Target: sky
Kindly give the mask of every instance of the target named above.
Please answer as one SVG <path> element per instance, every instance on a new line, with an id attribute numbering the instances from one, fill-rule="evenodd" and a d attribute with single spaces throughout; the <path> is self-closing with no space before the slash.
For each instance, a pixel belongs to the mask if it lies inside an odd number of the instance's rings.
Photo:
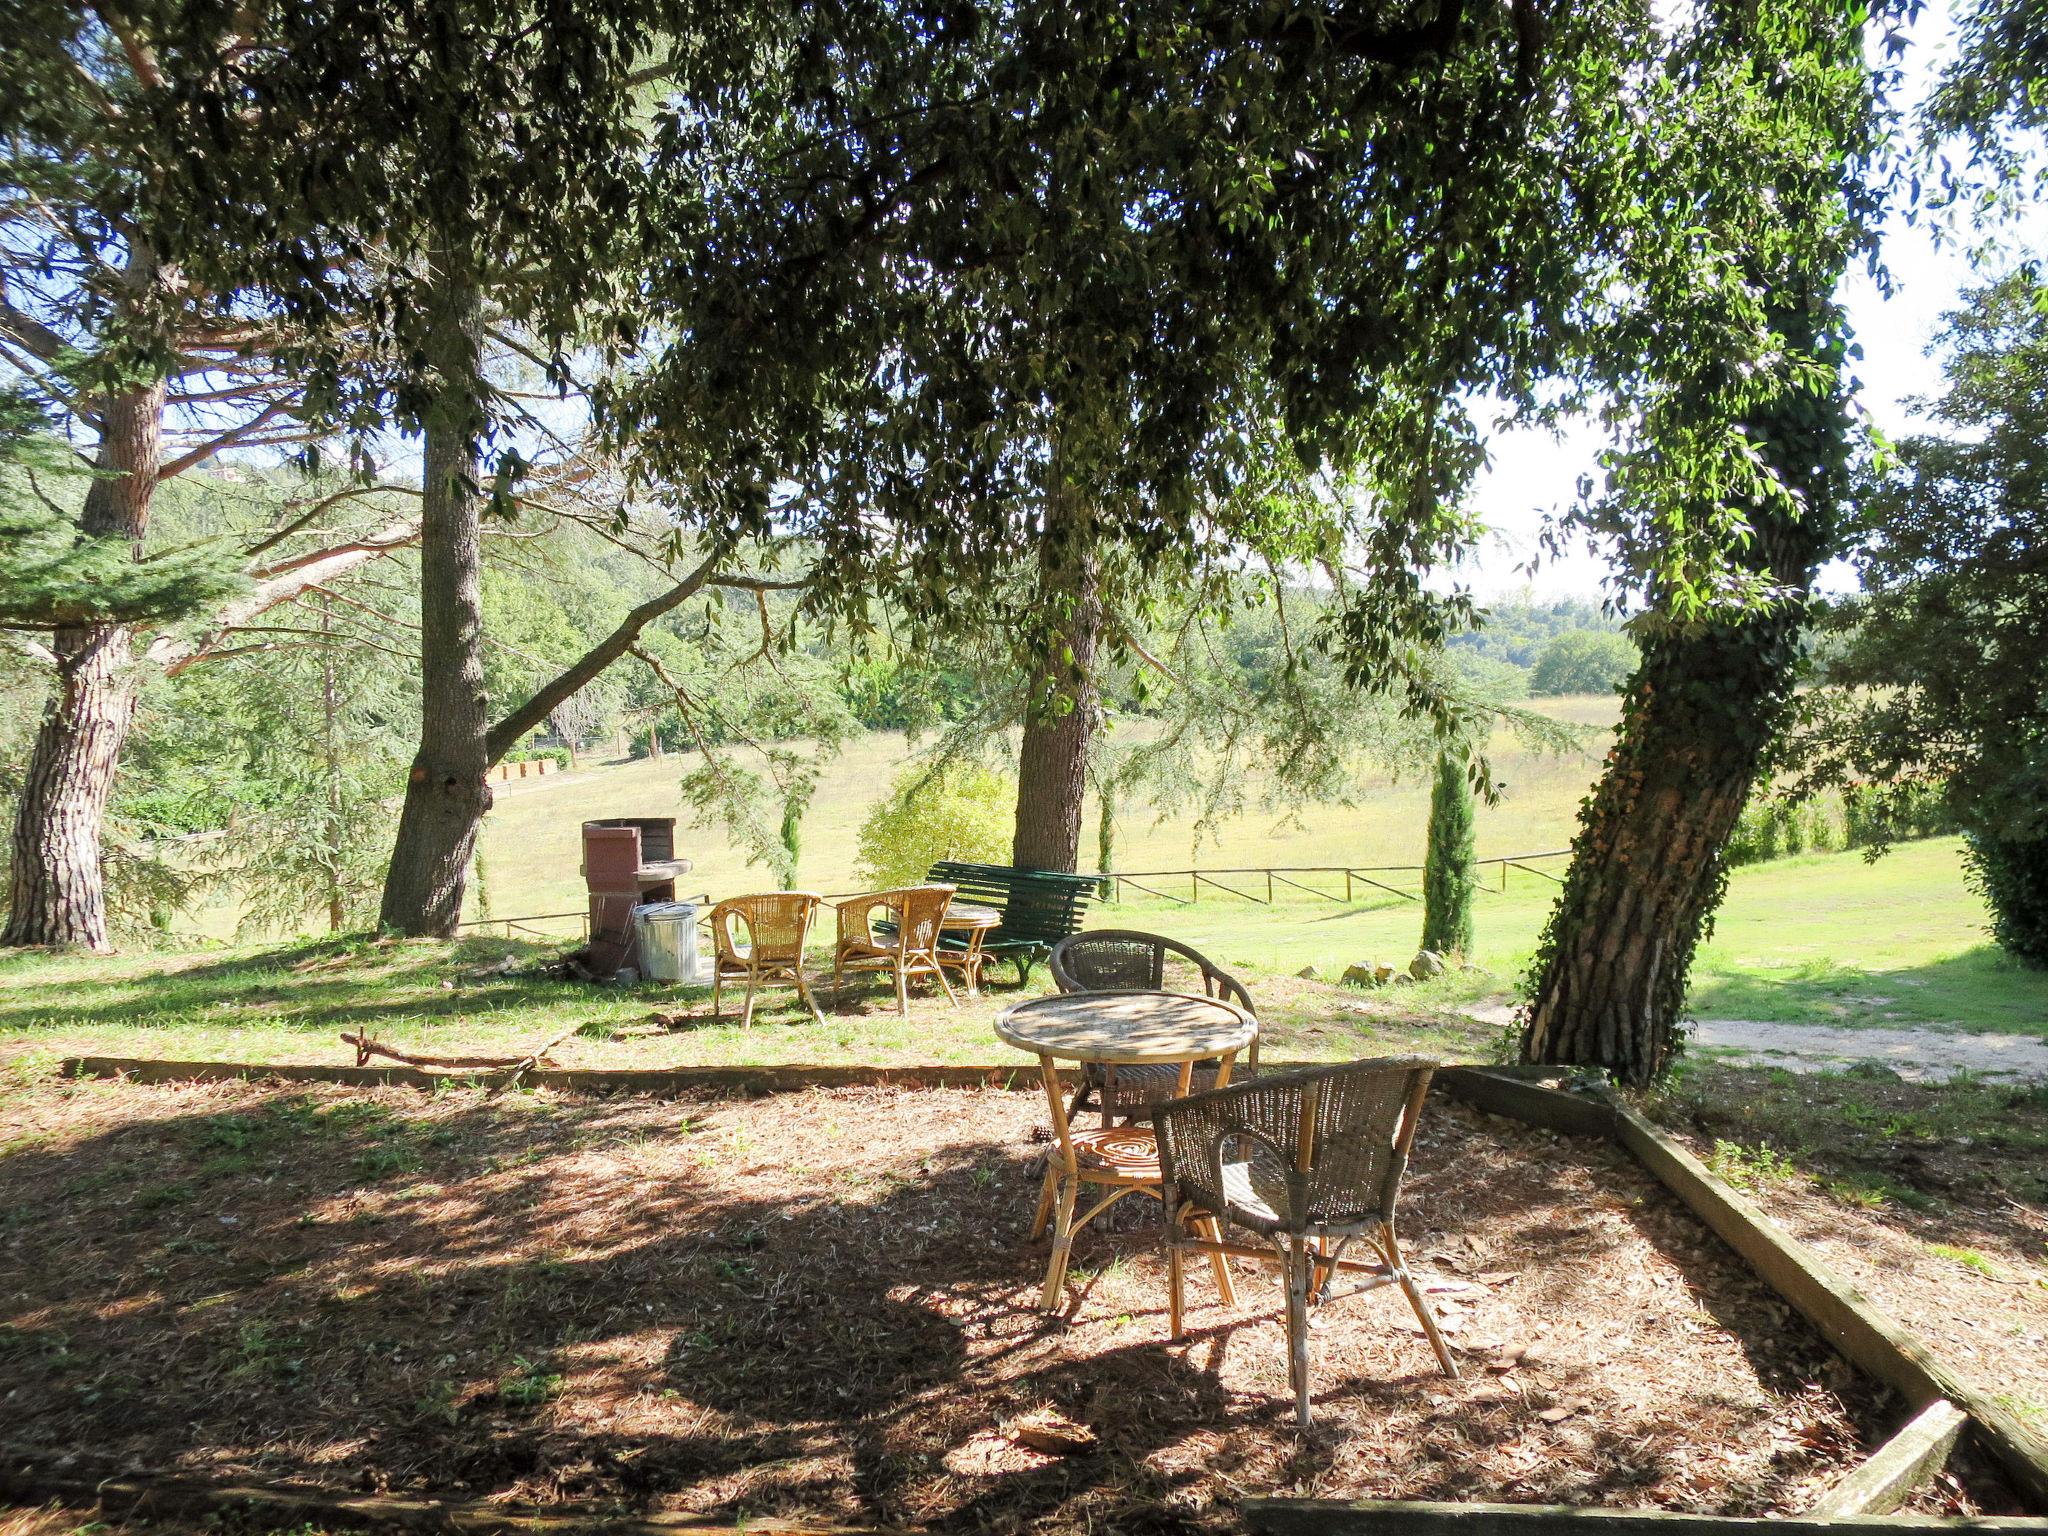
<path id="1" fill-rule="evenodd" d="M 1891 437 L 1916 429 L 1908 401 L 1940 392 L 1940 360 L 1928 355 L 1945 312 L 1955 307 L 1963 290 L 1984 280 L 1972 266 L 1968 239 L 1937 240 L 1931 227 L 1895 216 L 1882 231 L 1882 257 L 1895 286 L 1889 298 L 1861 270 L 1851 274 L 1840 292 L 1864 356 L 1856 370 L 1861 404 L 1875 426 Z M 1579 476 L 1594 472 L 1603 437 L 1589 425 L 1558 438 L 1535 430 L 1498 434 L 1490 444 L 1491 461 L 1476 488 L 1473 505 L 1490 534 L 1453 578 L 1490 601 L 1526 590 L 1538 597 L 1598 597 L 1607 565 L 1584 548 L 1528 570 L 1544 517 L 1571 504 Z M 1906 97 L 1916 98 L 1946 52 L 1951 25 L 1945 3 L 1930 3 L 1913 29 L 1906 67 Z M 1854 583 L 1846 565 L 1824 574 L 1824 584 L 1838 588 Z"/>

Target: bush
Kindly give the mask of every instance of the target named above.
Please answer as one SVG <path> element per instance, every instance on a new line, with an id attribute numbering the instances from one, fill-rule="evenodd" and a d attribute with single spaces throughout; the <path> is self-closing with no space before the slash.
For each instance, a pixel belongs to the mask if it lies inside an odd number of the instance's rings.
<path id="1" fill-rule="evenodd" d="M 2010 839 L 1973 831 L 1967 839 L 1971 882 L 1987 900 L 1992 913 L 1991 934 L 1999 946 L 2028 966 L 2048 968 L 2048 838 Z"/>
<path id="2" fill-rule="evenodd" d="M 936 768 L 915 763 L 898 774 L 887 797 L 871 808 L 859 831 L 857 872 L 873 888 L 891 888 L 920 883 L 931 865 L 943 859 L 998 863 L 1008 861 L 1014 824 L 1015 786 L 1006 776 L 971 763 L 952 763 Z"/>
<path id="3" fill-rule="evenodd" d="M 1826 793 L 1798 802 L 1764 791 L 1746 805 L 1723 857 L 1730 868 L 1806 853 L 1861 848 L 1882 848 L 1894 842 L 1945 835 L 1959 830 L 1942 786 L 1932 780 L 1899 785 L 1851 785 L 1838 794 Z"/>

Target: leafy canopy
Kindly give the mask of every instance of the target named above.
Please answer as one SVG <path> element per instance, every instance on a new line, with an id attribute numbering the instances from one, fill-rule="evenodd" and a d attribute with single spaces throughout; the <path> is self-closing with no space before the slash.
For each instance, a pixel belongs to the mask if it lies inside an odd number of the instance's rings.
<path id="1" fill-rule="evenodd" d="M 1041 0 L 990 8 L 862 1 L 743 16 L 756 67 L 699 89 L 661 121 L 643 219 L 648 359 L 631 386 L 601 401 L 609 426 L 681 514 L 727 537 L 793 529 L 814 543 L 815 607 L 860 621 L 877 589 L 922 623 L 1042 624 L 1004 595 L 1007 564 L 1043 535 L 1049 501 L 1076 494 L 1090 510 L 1090 536 L 1155 581 L 1218 601 L 1246 560 L 1348 572 L 1329 624 L 1354 681 L 1386 685 L 1470 614 L 1464 597 L 1430 592 L 1416 575 L 1468 536 L 1457 507 L 1482 458 L 1473 399 L 1535 418 L 1608 397 L 1629 434 L 1603 514 L 1621 556 L 1675 608 L 1754 601 L 1758 584 L 1728 566 L 1754 506 L 1795 499 L 1741 428 L 1745 410 L 1810 368 L 1752 280 L 1793 243 L 1854 244 L 1853 224 L 1784 218 L 1764 166 L 1833 178 L 1846 66 L 1800 37 L 1844 22 L 1816 1 L 1783 9 L 1756 38 L 1759 68 L 1731 69 L 1699 44 L 1723 16 L 1613 0 L 1571 7 L 1354 4 L 1329 13 L 1164 0 L 1078 9 Z M 1272 484 L 1318 488 L 1320 496 L 1265 496 Z"/>

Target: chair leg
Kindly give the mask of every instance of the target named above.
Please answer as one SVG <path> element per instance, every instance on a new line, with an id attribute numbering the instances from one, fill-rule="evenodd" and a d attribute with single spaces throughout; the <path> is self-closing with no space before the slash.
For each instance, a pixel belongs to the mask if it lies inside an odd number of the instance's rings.
<path id="1" fill-rule="evenodd" d="M 952 988 L 945 972 L 945 968 L 934 955 L 931 960 L 932 972 L 937 978 L 951 1006 L 955 1008 L 959 1007 L 959 999 Z"/>
<path id="2" fill-rule="evenodd" d="M 714 974 L 713 997 L 714 1008 L 713 1017 L 715 1023 L 721 1016 L 721 1000 L 723 976 L 716 966 L 718 961 L 714 960 Z"/>
<path id="3" fill-rule="evenodd" d="M 1307 1315 L 1307 1300 L 1312 1264 L 1301 1236 L 1289 1236 L 1285 1261 L 1288 1308 L 1287 1329 L 1290 1360 L 1290 1377 L 1295 1393 L 1298 1426 L 1309 1427 L 1311 1420 Z"/>
<path id="4" fill-rule="evenodd" d="M 1219 1251 L 1212 1250 L 1209 1255 L 1213 1273 L 1222 1305 L 1235 1307 L 1237 1300 L 1233 1278 L 1230 1271 L 1228 1256 Z M 1198 1233 L 1208 1241 L 1221 1244 L 1222 1234 L 1220 1223 L 1212 1216 L 1200 1218 L 1197 1227 Z"/>
<path id="5" fill-rule="evenodd" d="M 1443 1374 L 1450 1379 L 1457 1379 L 1459 1373 L 1423 1293 L 1409 1272 L 1391 1226 L 1383 1226 L 1379 1232 L 1380 1243 L 1402 1289 L 1415 1313 L 1436 1356 Z"/>
<path id="6" fill-rule="evenodd" d="M 816 1021 L 822 1026 L 826 1020 L 799 965 L 794 974 L 796 989 L 804 1002 L 808 1005 Z"/>
<path id="7" fill-rule="evenodd" d="M 755 1000 L 756 984 L 756 973 L 749 971 L 742 1015 L 742 1026 L 743 1032 L 750 1029 Z"/>
<path id="8" fill-rule="evenodd" d="M 1079 1183 L 1078 1178 L 1061 1178 L 1058 1193 L 1053 1245 L 1041 1303 L 1042 1310 L 1059 1311 L 1063 1298 L 1063 1287 L 1073 1235 L 1073 1214 Z"/>
<path id="9" fill-rule="evenodd" d="M 900 1015 L 907 1018 L 909 1013 L 908 1000 L 908 980 L 906 964 L 900 955 L 893 969 L 896 994 Z"/>
<path id="10" fill-rule="evenodd" d="M 1181 1246 L 1183 1211 L 1167 1211 L 1164 1225 L 1168 1261 L 1170 1338 L 1177 1341 L 1184 1336 L 1184 1251 Z"/>
<path id="11" fill-rule="evenodd" d="M 1049 1154 L 1040 1195 L 1030 1232 L 1030 1241 L 1035 1242 L 1043 1237 L 1051 1218 L 1058 1187 L 1059 1169 L 1056 1160 Z"/>

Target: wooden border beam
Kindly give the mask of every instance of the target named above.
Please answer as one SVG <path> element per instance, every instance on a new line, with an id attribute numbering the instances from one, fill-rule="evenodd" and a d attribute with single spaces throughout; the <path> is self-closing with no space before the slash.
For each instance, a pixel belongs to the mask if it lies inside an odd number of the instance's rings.
<path id="1" fill-rule="evenodd" d="M 2005 1517 L 1960 1520 L 1929 1517 L 1877 1516 L 1825 1519 L 1810 1517 L 1722 1517 L 1659 1511 L 1502 1504 L 1250 1498 L 1241 1505 L 1248 1528 L 1261 1536 L 1763 1536 L 1790 1528 L 1826 1533 L 1830 1536 L 1885 1536 L 1905 1532 L 1992 1532 L 2048 1536 L 2048 1519 Z"/>
<path id="2" fill-rule="evenodd" d="M 2038 1508 L 2048 1511 L 2048 1446 L 2010 1411 L 1953 1371 L 1921 1342 L 1873 1307 L 1869 1300 L 1777 1227 L 1761 1209 L 1720 1179 L 1681 1146 L 1610 1092 L 1621 1142 L 1759 1274 L 1786 1301 L 1810 1320 L 1837 1352 L 1873 1376 L 1898 1390 L 1916 1411 L 1947 1397 L 1976 1420 L 1977 1438 L 2019 1490 Z"/>
<path id="3" fill-rule="evenodd" d="M 1813 1507 L 1812 1514 L 1836 1519 L 1893 1513 L 1943 1468 L 1962 1430 L 1970 1422 L 1969 1415 L 1944 1397 L 1922 1410 L 1864 1463 L 1831 1488 Z"/>
<path id="4" fill-rule="evenodd" d="M 23 1505 L 59 1504 L 97 1509 L 109 1517 L 205 1519 L 229 1516 L 242 1523 L 272 1529 L 313 1525 L 493 1536 L 576 1536 L 600 1532 L 640 1536 L 882 1536 L 878 1528 L 840 1526 L 768 1517 L 732 1521 L 688 1514 L 616 1515 L 578 1506 L 560 1508 L 343 1493 L 276 1485 L 229 1485 L 184 1478 L 116 1477 L 96 1481 L 75 1477 L 44 1476 L 11 1464 L 0 1470 L 0 1499 Z"/>

